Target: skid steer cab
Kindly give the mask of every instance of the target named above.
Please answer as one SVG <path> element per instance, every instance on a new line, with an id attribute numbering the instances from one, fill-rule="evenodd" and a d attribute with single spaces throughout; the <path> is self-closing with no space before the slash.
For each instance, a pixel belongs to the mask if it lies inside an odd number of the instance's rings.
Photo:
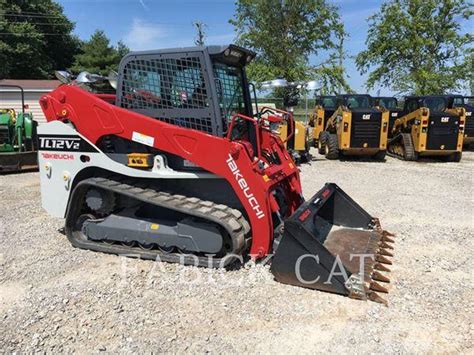
<path id="1" fill-rule="evenodd" d="M 403 110 L 398 106 L 398 100 L 394 97 L 374 97 L 374 106 L 379 108 L 383 108 L 389 111 L 389 122 L 388 137 L 391 138 L 393 128 L 395 120 L 399 118 Z"/>
<path id="2" fill-rule="evenodd" d="M 466 121 L 466 111 L 464 107 L 454 107 L 454 97 L 447 95 L 441 95 L 439 96 L 414 96 L 406 97 L 403 111 L 400 118 L 395 121 L 389 142 L 389 153 L 394 156 L 406 160 L 417 160 L 421 157 L 428 157 L 442 159 L 446 161 L 458 162 L 461 160 L 465 125 Z"/>
<path id="3" fill-rule="evenodd" d="M 299 171 L 274 128 L 292 116 L 288 112 L 264 107 L 260 115 L 253 115 L 245 68 L 255 54 L 236 45 L 167 49 L 130 53 L 122 59 L 118 73 L 116 95 L 95 95 L 77 86 L 78 78 L 43 96 L 39 102 L 49 123 L 39 126 L 42 205 L 51 215 L 64 218 L 67 237 L 74 247 L 109 253 L 207 267 L 225 267 L 242 261 L 248 256 L 258 261 L 274 254 L 273 272 L 278 281 L 333 292 L 357 298 L 385 302 L 377 292 L 388 292 L 388 277 L 381 275 L 388 260 L 391 239 L 381 228 L 379 223 L 334 184 L 327 185 L 306 203 L 302 194 Z M 369 254 L 369 260 L 362 269 L 351 264 L 351 254 Z M 328 275 L 324 270 L 330 270 L 335 264 L 346 276 Z M 306 253 L 320 259 L 319 265 L 307 264 Z M 329 283 L 312 282 L 316 273 Z M 295 249 L 302 240 L 305 248 Z"/>
<path id="4" fill-rule="evenodd" d="M 319 133 L 318 140 L 318 149 L 320 154 L 324 154 L 327 159 L 337 159 L 344 156 L 356 156 L 369 157 L 376 160 L 384 161 L 386 152 L 389 120 L 389 111 L 382 107 L 373 107 L 372 98 L 368 95 L 339 95 L 336 99 L 336 109 L 332 115 L 327 119 L 323 130 Z"/>
<path id="5" fill-rule="evenodd" d="M 469 96 L 453 95 L 453 107 L 460 107 L 465 109 L 465 117 L 464 132 L 463 143 L 464 147 L 468 147 L 472 149 L 474 146 L 474 118 L 473 114 L 474 110 L 474 96 Z"/>

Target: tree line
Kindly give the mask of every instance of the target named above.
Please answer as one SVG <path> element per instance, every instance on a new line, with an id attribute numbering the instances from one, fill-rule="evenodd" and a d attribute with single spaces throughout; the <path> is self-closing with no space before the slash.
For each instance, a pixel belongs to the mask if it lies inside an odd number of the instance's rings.
<path id="1" fill-rule="evenodd" d="M 0 79 L 6 78 L 21 79 L 52 79 L 54 70 L 68 69 L 74 72 L 86 71 L 106 75 L 111 69 L 116 70 L 120 60 L 129 50 L 121 41 L 115 46 L 111 44 L 104 31 L 96 30 L 88 41 L 81 41 L 73 32 L 75 24 L 65 16 L 62 6 L 52 0 L 37 0 L 33 1 L 15 0 L 0 0 Z"/>
<path id="2" fill-rule="evenodd" d="M 386 87 L 399 94 L 440 94 L 452 91 L 469 90 L 473 92 L 474 64 L 473 35 L 466 29 L 473 14 L 472 5 L 466 0 L 387 0 L 368 20 L 368 31 L 364 49 L 353 58 L 359 72 L 367 75 L 366 88 Z M 348 83 L 348 76 L 345 64 L 349 56 L 344 49 L 344 42 L 350 39 L 338 9 L 327 0 L 236 0 L 236 12 L 230 22 L 235 28 L 237 43 L 255 51 L 259 56 L 248 66 L 248 75 L 251 80 L 259 82 L 280 77 L 292 81 L 318 80 L 322 86 L 320 92 L 330 94 L 352 91 Z M 73 34 L 74 24 L 65 16 L 61 5 L 52 0 L 25 1 L 21 0 L 0 0 L 0 78 L 33 79 L 50 78 L 54 70 L 67 68 L 75 72 L 86 70 L 94 73 L 107 74 L 110 69 L 116 69 L 120 59 L 130 50 L 121 42 L 114 46 L 103 31 L 97 30 L 88 41 L 82 41 Z"/>

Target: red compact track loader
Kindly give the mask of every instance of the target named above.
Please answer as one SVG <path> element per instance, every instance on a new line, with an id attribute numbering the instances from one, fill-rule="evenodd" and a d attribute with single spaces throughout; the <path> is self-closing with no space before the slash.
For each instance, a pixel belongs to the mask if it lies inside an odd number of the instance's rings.
<path id="1" fill-rule="evenodd" d="M 108 253 L 208 267 L 226 267 L 247 255 L 256 260 L 273 255 L 271 269 L 277 281 L 385 303 L 377 292 L 388 292 L 389 279 L 380 272 L 388 271 L 392 237 L 382 230 L 378 221 L 367 213 L 335 184 L 327 184 L 308 201 L 303 199 L 298 169 L 273 128 L 287 119 L 287 112 L 264 108 L 265 114 L 253 114 L 250 91 L 244 68 L 254 58 L 254 53 L 234 45 L 160 50 L 130 53 L 122 59 L 119 69 L 116 95 L 92 94 L 73 83 L 67 83 L 41 98 L 40 103 L 49 123 L 39 126 L 39 153 L 42 200 L 44 208 L 52 215 L 64 218 L 67 237 L 75 247 Z"/>

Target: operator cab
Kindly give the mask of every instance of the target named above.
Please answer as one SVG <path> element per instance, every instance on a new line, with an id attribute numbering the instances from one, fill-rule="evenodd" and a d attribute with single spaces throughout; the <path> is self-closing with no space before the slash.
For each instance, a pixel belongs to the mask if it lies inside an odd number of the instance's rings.
<path id="1" fill-rule="evenodd" d="M 321 106 L 325 109 L 333 109 L 333 110 L 337 109 L 337 97 L 335 96 L 320 96 L 316 97 L 316 104 Z"/>
<path id="2" fill-rule="evenodd" d="M 376 97 L 375 99 L 374 97 L 375 103 L 375 105 L 383 107 L 390 111 L 399 109 L 398 108 L 398 102 L 396 98 L 394 97 Z"/>
<path id="3" fill-rule="evenodd" d="M 339 95 L 338 98 L 338 106 L 345 106 L 348 108 L 352 110 L 357 109 L 370 109 L 372 106 L 372 99 L 370 95 Z"/>
<path id="4" fill-rule="evenodd" d="M 454 97 L 449 95 L 438 95 L 436 96 L 413 96 L 405 98 L 405 104 L 404 109 L 405 113 L 409 113 L 414 111 L 420 108 L 425 107 L 429 109 L 431 113 L 443 113 L 448 109 L 453 108 Z"/>
<path id="5" fill-rule="evenodd" d="M 471 117 L 474 110 L 474 96 L 453 95 L 453 106 L 456 107 L 462 107 L 466 109 L 466 116 Z"/>
<path id="6" fill-rule="evenodd" d="M 209 46 L 135 52 L 131 52 L 122 59 L 119 68 L 119 77 L 117 91 L 117 105 L 169 123 L 219 136 L 225 135 L 232 116 L 238 113 L 252 117 L 252 109 L 248 84 L 244 68 L 254 58 L 255 53 L 234 45 L 225 46 Z"/>

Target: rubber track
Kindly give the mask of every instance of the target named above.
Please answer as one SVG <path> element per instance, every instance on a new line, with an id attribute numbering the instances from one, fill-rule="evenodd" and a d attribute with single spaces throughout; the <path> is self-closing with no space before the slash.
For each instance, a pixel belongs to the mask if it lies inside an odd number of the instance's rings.
<path id="1" fill-rule="evenodd" d="M 398 158 L 402 160 L 412 161 L 416 160 L 415 150 L 414 149 L 411 138 L 410 133 L 402 133 L 391 139 L 389 143 L 389 147 L 392 147 L 396 145 L 401 144 L 402 148 L 405 154 L 402 156 L 394 151 L 390 148 L 387 151 L 390 156 Z"/>
<path id="2" fill-rule="evenodd" d="M 240 211 L 229 207 L 225 205 L 199 199 L 195 197 L 188 197 L 155 190 L 145 183 L 134 183 L 131 179 L 117 178 L 110 179 L 108 178 L 96 177 L 83 180 L 75 188 L 72 194 L 70 205 L 74 206 L 78 194 L 85 193 L 90 186 L 111 191 L 117 194 L 125 196 L 144 202 L 210 221 L 222 226 L 230 235 L 233 245 L 231 254 L 240 255 L 245 251 L 250 241 L 250 225 Z M 207 267 L 224 267 L 235 261 L 236 257 L 224 256 L 220 258 L 209 259 L 207 256 L 189 255 L 177 253 L 164 253 L 159 250 L 144 250 L 138 247 L 129 247 L 119 244 L 110 244 L 77 238 L 71 228 L 81 213 L 82 205 L 77 209 L 69 207 L 66 220 L 66 233 L 71 243 L 76 247 L 114 254 L 134 254 L 129 256 L 156 260 L 158 256 L 160 261 L 172 262 Z"/>

